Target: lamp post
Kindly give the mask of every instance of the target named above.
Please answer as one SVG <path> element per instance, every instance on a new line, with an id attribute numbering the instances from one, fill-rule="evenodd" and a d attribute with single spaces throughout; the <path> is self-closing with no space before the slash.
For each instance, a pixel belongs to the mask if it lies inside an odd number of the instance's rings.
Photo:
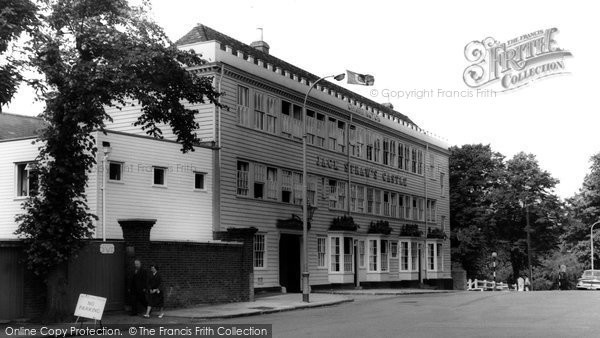
<path id="1" fill-rule="evenodd" d="M 529 203 L 526 203 L 520 200 L 519 202 L 520 206 L 525 208 L 526 216 L 526 228 L 525 226 L 526 233 L 527 253 L 529 278 L 531 285 L 533 280 L 532 277 L 532 261 L 531 238 L 531 232 L 529 212 Z M 530 286 L 530 289 L 533 290 L 532 286 Z"/>
<path id="2" fill-rule="evenodd" d="M 307 109 L 306 104 L 310 93 L 317 84 L 324 79 L 329 78 L 333 78 L 338 81 L 345 79 L 345 73 L 342 74 L 325 76 L 320 78 L 310 86 L 305 96 L 303 103 L 303 115 L 302 119 L 303 123 L 303 142 L 302 146 L 303 180 L 303 188 L 302 186 L 303 194 L 302 202 L 303 212 L 303 263 L 302 282 L 303 302 L 309 302 L 309 278 L 308 255 L 308 239 L 307 241 L 308 231 L 307 227 L 308 219 L 307 186 L 307 123 L 306 119 L 307 115 Z"/>
<path id="3" fill-rule="evenodd" d="M 590 231 L 591 258 L 591 270 L 594 270 L 594 247 L 593 230 L 595 225 L 600 224 L 600 221 L 598 221 L 593 224 L 592 225 Z"/>
<path id="4" fill-rule="evenodd" d="M 496 274 L 497 258 L 497 254 L 496 252 L 492 252 L 492 256 L 493 262 L 492 261 L 493 267 L 493 291 L 496 291 Z"/>
<path id="5" fill-rule="evenodd" d="M 106 240 L 106 194 L 107 172 L 108 172 L 107 167 L 107 163 L 108 155 L 110 154 L 111 150 L 110 142 L 106 141 L 102 142 L 103 152 L 103 166 L 102 170 L 103 174 L 102 195 L 102 241 L 105 242 Z"/>

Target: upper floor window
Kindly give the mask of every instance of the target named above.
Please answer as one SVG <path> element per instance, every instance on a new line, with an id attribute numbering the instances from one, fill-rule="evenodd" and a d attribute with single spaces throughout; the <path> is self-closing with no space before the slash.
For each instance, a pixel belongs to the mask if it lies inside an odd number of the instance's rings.
<path id="1" fill-rule="evenodd" d="M 237 161 L 237 194 L 241 196 L 248 196 L 249 192 L 249 163 L 242 161 Z"/>
<path id="2" fill-rule="evenodd" d="M 32 195 L 37 189 L 37 185 L 38 181 L 33 169 L 34 165 L 31 161 L 31 163 L 19 163 L 15 165 L 16 173 L 16 195 L 19 197 L 23 197 Z"/>
<path id="3" fill-rule="evenodd" d="M 153 167 L 153 184 L 156 186 L 166 186 L 166 175 L 167 169 L 163 167 Z"/>
<path id="4" fill-rule="evenodd" d="M 122 179 L 122 174 L 123 164 L 119 162 L 110 161 L 109 164 L 109 172 L 108 179 L 111 181 L 121 181 Z"/>
<path id="5" fill-rule="evenodd" d="M 194 175 L 194 181 L 195 179 L 194 185 L 194 189 L 199 190 L 205 190 L 205 173 L 197 172 L 195 172 Z"/>
<path id="6" fill-rule="evenodd" d="M 249 112 L 250 103 L 249 88 L 242 86 L 238 86 L 238 95 L 237 99 L 238 109 L 238 124 L 246 126 L 250 126 L 250 110 Z"/>

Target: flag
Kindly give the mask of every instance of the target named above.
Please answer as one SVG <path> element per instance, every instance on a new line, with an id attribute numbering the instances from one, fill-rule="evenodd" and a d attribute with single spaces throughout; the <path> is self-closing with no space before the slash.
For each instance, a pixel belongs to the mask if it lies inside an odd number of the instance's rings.
<path id="1" fill-rule="evenodd" d="M 347 83 L 350 84 L 355 84 L 368 86 L 372 86 L 374 83 L 374 76 L 367 74 L 360 74 L 347 70 Z"/>

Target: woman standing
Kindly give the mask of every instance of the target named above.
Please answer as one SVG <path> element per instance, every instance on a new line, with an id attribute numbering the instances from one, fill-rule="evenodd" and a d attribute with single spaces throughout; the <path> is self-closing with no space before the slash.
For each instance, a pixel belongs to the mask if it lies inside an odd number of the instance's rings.
<path id="1" fill-rule="evenodd" d="M 150 275 L 148 281 L 148 302 L 147 311 L 144 315 L 145 318 L 149 318 L 152 308 L 160 308 L 160 313 L 157 318 L 162 318 L 164 314 L 163 307 L 164 309 L 164 296 L 161 276 L 158 272 L 158 269 L 156 265 L 150 265 Z"/>

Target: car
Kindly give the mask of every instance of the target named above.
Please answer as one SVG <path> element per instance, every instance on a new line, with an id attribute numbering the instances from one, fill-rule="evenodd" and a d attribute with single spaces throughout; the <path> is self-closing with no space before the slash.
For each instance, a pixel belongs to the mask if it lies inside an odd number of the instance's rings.
<path id="1" fill-rule="evenodd" d="M 580 277 L 576 286 L 577 289 L 594 290 L 600 290 L 600 270 L 585 270 L 581 278 Z"/>

